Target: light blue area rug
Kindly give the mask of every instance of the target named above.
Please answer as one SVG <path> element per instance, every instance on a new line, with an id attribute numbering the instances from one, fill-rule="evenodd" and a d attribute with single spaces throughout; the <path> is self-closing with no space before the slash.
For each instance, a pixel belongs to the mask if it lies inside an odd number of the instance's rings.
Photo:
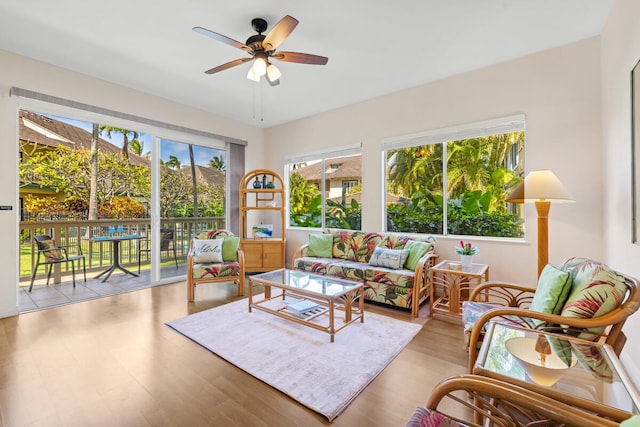
<path id="1" fill-rule="evenodd" d="M 400 352 L 423 326 L 367 312 L 364 323 L 355 322 L 336 334 L 334 343 L 330 343 L 329 334 L 256 310 L 249 314 L 247 299 L 237 301 L 166 323 L 170 327 L 243 370 L 331 420 L 335 419 Z"/>

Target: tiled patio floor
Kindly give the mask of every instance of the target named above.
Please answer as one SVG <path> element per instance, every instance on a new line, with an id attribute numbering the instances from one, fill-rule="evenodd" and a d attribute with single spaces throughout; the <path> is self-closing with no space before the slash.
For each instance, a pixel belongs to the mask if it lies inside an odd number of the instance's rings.
<path id="1" fill-rule="evenodd" d="M 70 277 L 61 283 L 45 285 L 45 280 L 36 281 L 31 293 L 28 292 L 29 283 L 21 283 L 18 301 L 20 313 L 44 309 L 66 304 L 142 289 L 150 287 L 150 270 L 141 270 L 140 276 L 136 277 L 120 272 L 114 272 L 105 283 L 101 282 L 102 278 L 94 279 L 97 273 L 87 273 L 87 282 L 83 280 L 82 273 L 76 275 L 76 287 L 74 288 Z M 179 270 L 173 269 L 169 274 L 185 275 L 185 267 Z"/>

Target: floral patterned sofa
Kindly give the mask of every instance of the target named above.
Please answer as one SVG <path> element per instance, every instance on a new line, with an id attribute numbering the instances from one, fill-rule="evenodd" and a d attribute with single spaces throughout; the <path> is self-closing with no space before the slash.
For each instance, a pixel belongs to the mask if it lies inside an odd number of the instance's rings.
<path id="1" fill-rule="evenodd" d="M 238 286 L 238 296 L 244 295 L 244 284 L 245 272 L 243 251 L 239 247 L 240 239 L 228 230 L 210 230 L 201 233 L 192 240 L 187 258 L 187 275 L 188 301 L 194 301 L 196 286 L 203 283 L 222 282 L 235 282 Z M 210 256 L 213 252 L 215 255 Z"/>
<path id="2" fill-rule="evenodd" d="M 327 230 L 323 233 L 314 233 L 309 236 L 309 242 L 298 249 L 293 255 L 291 264 L 293 269 L 352 280 L 364 281 L 365 299 L 411 310 L 413 316 L 418 316 L 420 304 L 429 297 L 429 279 L 430 269 L 435 263 L 436 238 L 430 236 L 424 237 L 386 233 L 354 231 L 350 230 Z M 321 240 L 327 244 L 323 247 L 316 243 Z"/>

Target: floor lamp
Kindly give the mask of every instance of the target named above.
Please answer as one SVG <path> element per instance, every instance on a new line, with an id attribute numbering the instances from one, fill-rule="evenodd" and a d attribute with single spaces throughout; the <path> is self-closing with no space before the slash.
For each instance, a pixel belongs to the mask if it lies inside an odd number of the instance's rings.
<path id="1" fill-rule="evenodd" d="M 566 189 L 553 172 L 549 170 L 537 170 L 529 173 L 524 180 L 508 197 L 505 201 L 513 203 L 534 203 L 535 205 L 538 217 L 537 223 L 538 233 L 538 277 L 548 262 L 548 215 L 551 203 L 569 203 L 574 202 Z"/>

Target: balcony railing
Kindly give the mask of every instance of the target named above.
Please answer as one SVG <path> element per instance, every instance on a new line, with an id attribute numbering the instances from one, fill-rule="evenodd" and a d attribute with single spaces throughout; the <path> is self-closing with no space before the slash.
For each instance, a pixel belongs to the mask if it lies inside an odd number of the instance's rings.
<path id="1" fill-rule="evenodd" d="M 30 281 L 37 258 L 37 247 L 32 237 L 41 234 L 50 235 L 58 245 L 66 247 L 70 256 L 82 253 L 85 257 L 87 272 L 103 270 L 112 264 L 112 247 L 109 242 L 89 241 L 91 237 L 108 236 L 110 226 L 117 230 L 121 227 L 122 231 L 117 233 L 150 236 L 150 219 L 121 219 L 46 221 L 24 221 L 20 223 L 20 282 Z M 174 230 L 175 246 L 179 263 L 185 263 L 191 238 L 203 231 L 225 227 L 225 217 L 208 217 L 206 218 L 166 218 L 161 220 L 161 228 Z M 121 241 L 120 250 L 120 263 L 125 266 L 138 265 L 138 240 Z M 70 266 L 58 263 L 54 268 L 54 282 L 59 283 L 62 275 L 71 274 Z M 173 255 L 166 252 L 161 252 L 161 262 L 168 261 L 173 262 Z M 41 266 L 35 279 L 46 277 L 45 267 Z M 149 257 L 142 256 L 142 264 L 149 264 Z"/>

